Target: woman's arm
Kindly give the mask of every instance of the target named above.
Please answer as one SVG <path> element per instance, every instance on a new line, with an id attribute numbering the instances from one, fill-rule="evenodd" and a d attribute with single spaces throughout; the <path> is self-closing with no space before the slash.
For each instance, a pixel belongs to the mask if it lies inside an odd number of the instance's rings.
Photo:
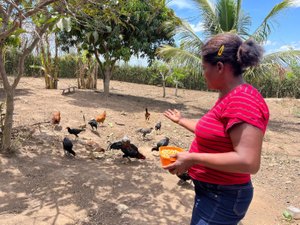
<path id="1" fill-rule="evenodd" d="M 228 172 L 243 173 L 247 173 L 254 174 L 258 172 L 260 165 L 261 151 L 263 139 L 263 132 L 259 129 L 247 123 L 243 123 L 232 127 L 229 134 L 234 148 L 234 152 L 220 153 L 177 153 L 177 160 L 172 164 L 168 166 L 164 167 L 164 169 L 169 169 L 171 173 L 176 174 L 174 173 L 180 174 L 184 172 L 191 166 L 195 164 L 200 164 L 207 167 L 218 170 Z"/>
<path id="2" fill-rule="evenodd" d="M 190 131 L 194 133 L 196 127 L 197 121 L 189 119 L 183 118 L 179 110 L 173 109 L 175 110 L 168 109 L 168 110 L 164 112 L 164 116 L 165 116 L 169 119 L 175 123 L 176 123 Z"/>

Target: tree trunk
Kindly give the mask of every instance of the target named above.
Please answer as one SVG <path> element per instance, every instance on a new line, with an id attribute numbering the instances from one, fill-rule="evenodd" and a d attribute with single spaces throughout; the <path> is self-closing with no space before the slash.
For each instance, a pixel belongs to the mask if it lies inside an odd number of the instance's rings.
<path id="1" fill-rule="evenodd" d="M 98 66 L 96 63 L 94 73 L 93 75 L 94 77 L 93 89 L 97 90 L 95 89 L 97 89 L 97 85 L 98 71 Z"/>
<path id="2" fill-rule="evenodd" d="M 163 98 L 167 97 L 166 96 L 166 82 L 164 78 L 162 83 L 163 89 Z"/>
<path id="3" fill-rule="evenodd" d="M 103 81 L 104 90 L 104 94 L 107 98 L 109 95 L 110 82 L 111 74 L 111 69 L 109 68 L 105 68 L 104 76 Z"/>
<path id="4" fill-rule="evenodd" d="M 177 96 L 178 86 L 178 82 L 176 82 L 175 87 L 175 95 L 177 98 L 178 94 Z"/>
<path id="5" fill-rule="evenodd" d="M 57 52 L 58 50 L 56 45 L 55 48 L 55 61 L 52 63 L 50 47 L 49 38 L 47 33 L 45 36 L 45 44 L 42 39 L 41 42 L 41 56 L 42 60 L 41 61 L 44 68 L 45 79 L 45 83 L 46 89 L 57 89 L 58 73 L 56 70 L 57 69 L 58 71 L 58 65 L 55 65 L 55 63 L 58 63 Z M 55 41 L 55 45 L 57 44 Z"/>
<path id="6" fill-rule="evenodd" d="M 6 90 L 6 110 L 5 121 L 4 126 L 5 128 L 3 132 L 2 143 L 2 151 L 5 153 L 9 152 L 11 147 L 11 137 L 13 121 L 14 103 L 14 89 L 12 88 L 8 89 L 10 90 Z"/>

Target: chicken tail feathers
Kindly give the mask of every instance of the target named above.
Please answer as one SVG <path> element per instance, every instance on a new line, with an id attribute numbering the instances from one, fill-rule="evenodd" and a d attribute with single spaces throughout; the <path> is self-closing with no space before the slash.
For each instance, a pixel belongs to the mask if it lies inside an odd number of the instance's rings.
<path id="1" fill-rule="evenodd" d="M 158 151 L 158 147 L 154 147 L 150 150 L 153 151 Z"/>
<path id="2" fill-rule="evenodd" d="M 145 160 L 147 158 L 145 156 L 140 153 L 138 153 L 137 157 L 138 159 L 142 159 Z"/>
<path id="3" fill-rule="evenodd" d="M 68 150 L 68 151 L 71 155 L 76 156 L 75 150 L 74 152 L 71 148 L 71 150 Z"/>

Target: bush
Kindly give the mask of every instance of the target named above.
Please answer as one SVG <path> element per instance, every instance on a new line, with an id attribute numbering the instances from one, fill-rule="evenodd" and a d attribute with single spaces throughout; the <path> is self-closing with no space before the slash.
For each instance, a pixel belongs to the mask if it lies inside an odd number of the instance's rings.
<path id="1" fill-rule="evenodd" d="M 300 69 L 298 65 L 295 65 L 290 71 L 281 76 L 278 74 L 272 74 L 262 77 L 245 77 L 246 81 L 253 85 L 261 92 L 264 97 L 278 97 L 276 98 L 289 97 L 300 98 Z M 162 83 L 160 75 L 151 67 L 143 67 L 125 65 L 121 66 L 116 66 L 113 72 L 112 80 L 122 81 L 136 83 L 154 85 L 161 85 Z M 59 58 L 59 78 L 75 78 L 78 67 L 78 59 L 76 55 L 70 55 L 70 54 Z M 183 87 L 187 89 L 208 91 L 204 77 L 199 73 L 194 73 L 187 76 L 182 80 Z M 6 62 L 5 67 L 8 74 L 15 74 L 17 67 L 17 56 L 16 58 L 17 51 L 13 49 L 6 52 Z M 30 55 L 26 58 L 25 65 L 25 76 L 35 76 L 41 72 L 36 69 L 30 68 L 30 65 L 40 65 L 40 58 L 36 56 Z M 167 86 L 172 86 L 169 82 Z"/>
<path id="2" fill-rule="evenodd" d="M 8 75 L 12 75 L 17 74 L 18 64 L 18 50 L 15 48 L 8 48 L 5 54 L 5 69 Z M 39 71 L 36 69 L 29 67 L 32 65 L 40 65 L 40 59 L 32 54 L 29 54 L 25 59 L 24 68 L 24 72 L 25 76 L 35 76 Z"/>
<path id="3" fill-rule="evenodd" d="M 59 77 L 64 78 L 72 78 L 76 77 L 77 72 L 78 68 L 78 59 L 76 55 L 73 55 L 69 54 L 59 58 Z"/>

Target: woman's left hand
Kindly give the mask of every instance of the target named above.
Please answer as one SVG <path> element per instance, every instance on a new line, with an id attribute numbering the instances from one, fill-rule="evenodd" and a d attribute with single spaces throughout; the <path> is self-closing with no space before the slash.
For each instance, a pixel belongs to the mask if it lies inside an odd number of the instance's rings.
<path id="1" fill-rule="evenodd" d="M 192 153 L 186 152 L 179 152 L 175 155 L 170 157 L 176 158 L 176 161 L 173 163 L 169 165 L 163 167 L 163 169 L 169 170 L 170 173 L 180 175 L 187 171 L 193 164 L 192 159 Z"/>

